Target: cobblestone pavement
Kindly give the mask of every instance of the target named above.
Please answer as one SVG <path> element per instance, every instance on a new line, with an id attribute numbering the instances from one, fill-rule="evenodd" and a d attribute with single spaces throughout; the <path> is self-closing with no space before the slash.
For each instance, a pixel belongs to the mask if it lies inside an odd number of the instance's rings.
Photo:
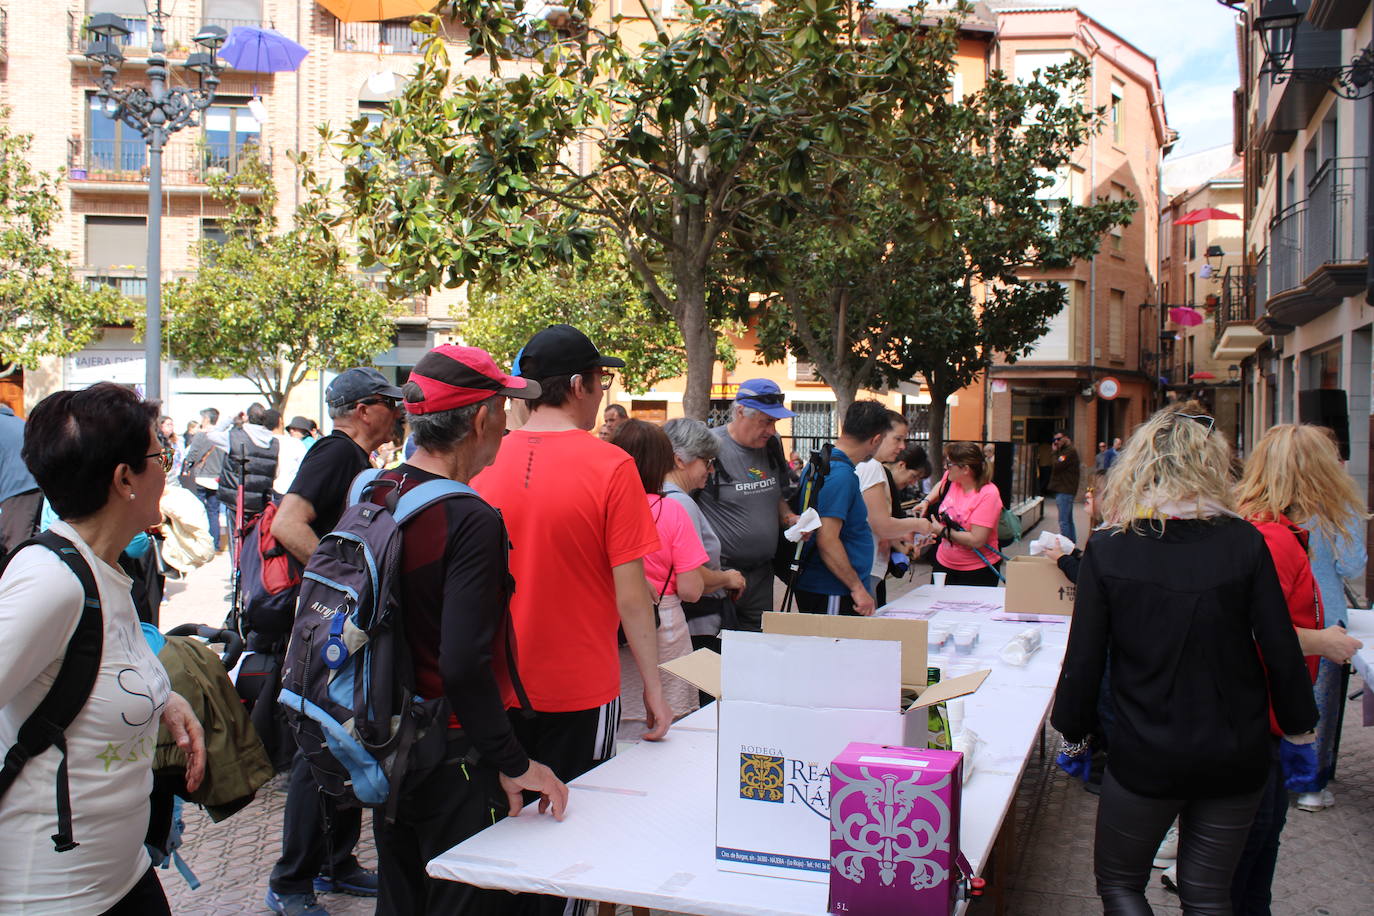
<path id="1" fill-rule="evenodd" d="M 1338 804 L 1318 814 L 1290 809 L 1274 885 L 1274 916 L 1357 916 L 1374 912 L 1366 851 L 1374 847 L 1374 727 L 1362 728 L 1359 701 L 1348 706 L 1337 777 L 1331 787 Z M 1102 911 L 1093 887 L 1091 850 L 1097 799 L 1052 765 L 1052 753 L 1031 755 L 1016 798 L 1014 829 L 1016 837 L 1006 895 L 1006 912 L 1015 916 L 1072 916 Z M 197 808 L 186 809 L 187 837 L 183 854 L 203 885 L 192 891 L 174 870 L 161 873 L 174 913 L 204 916 L 268 912 L 264 904 L 267 878 L 279 850 L 284 781 L 281 777 L 266 785 L 253 805 L 226 821 L 215 825 Z M 181 583 L 172 583 L 160 625 L 165 629 L 184 621 L 218 623 L 224 616 L 228 564 L 222 556 Z M 335 916 L 373 912 L 373 901 L 331 894 L 320 899 Z M 1155 870 L 1149 897 L 1158 914 L 1181 913 L 1176 897 L 1160 887 Z M 370 829 L 365 827 L 358 854 L 366 865 L 376 865 Z M 994 912 L 991 899 L 976 903 L 971 912 L 983 916 Z M 891 595 L 929 580 L 922 570 Z M 1047 726 L 1047 751 L 1057 747 L 1058 736 Z M 1055 524 L 1051 505 L 1045 524 Z M 1351 692 L 1364 686 L 1355 678 Z"/>

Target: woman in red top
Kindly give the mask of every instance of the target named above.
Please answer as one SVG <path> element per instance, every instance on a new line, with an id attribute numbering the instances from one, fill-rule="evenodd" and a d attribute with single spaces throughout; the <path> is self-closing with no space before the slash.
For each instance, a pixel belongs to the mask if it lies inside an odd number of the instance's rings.
<path id="1" fill-rule="evenodd" d="M 1269 549 L 1312 680 L 1317 681 L 1319 666 L 1343 666 L 1362 645 L 1339 626 L 1325 627 L 1323 607 L 1309 561 L 1306 531 L 1294 522 L 1307 522 L 1328 512 L 1323 502 L 1332 496 L 1315 483 L 1309 471 L 1317 449 L 1331 446 L 1321 429 L 1287 424 L 1271 427 L 1257 443 L 1247 461 L 1237 494 L 1238 509 L 1260 530 Z M 1288 801 L 1283 768 L 1277 757 L 1272 763 L 1269 783 L 1260 804 L 1232 884 L 1233 911 L 1238 916 L 1266 916 L 1270 913 L 1271 887 L 1281 833 L 1286 821 Z M 1283 741 L 1282 761 L 1305 759 L 1313 769 L 1322 769 L 1320 748 L 1326 747 L 1329 758 L 1339 724 L 1338 711 L 1339 697 L 1317 697 L 1321 717 L 1311 743 L 1300 748 Z M 1271 718 L 1271 732 L 1281 736 Z"/>

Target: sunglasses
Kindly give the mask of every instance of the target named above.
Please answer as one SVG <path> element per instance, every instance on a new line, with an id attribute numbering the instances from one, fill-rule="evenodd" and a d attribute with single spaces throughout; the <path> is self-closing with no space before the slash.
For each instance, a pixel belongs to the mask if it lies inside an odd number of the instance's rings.
<path id="1" fill-rule="evenodd" d="M 600 390 L 605 391 L 610 389 L 615 379 L 615 374 L 613 373 L 598 370 L 597 377 L 597 383 Z M 580 380 L 584 378 L 581 373 L 572 375 L 570 380 Z"/>
<path id="2" fill-rule="evenodd" d="M 161 466 L 164 473 L 171 471 L 173 466 L 173 456 L 169 451 L 163 450 L 145 455 L 145 460 L 156 458 Z"/>
<path id="3" fill-rule="evenodd" d="M 782 405 L 784 402 L 784 396 L 781 392 L 771 393 L 756 394 L 745 391 L 739 391 L 736 396 L 742 400 L 750 400 L 767 405 Z"/>
<path id="4" fill-rule="evenodd" d="M 397 410 L 400 406 L 400 402 L 395 399 L 384 397 L 369 398 L 363 399 L 356 402 L 356 406 L 371 406 L 379 404 L 383 404 L 393 411 Z"/>
<path id="5" fill-rule="evenodd" d="M 1192 420 L 1205 427 L 1208 434 L 1214 429 L 1215 421 L 1213 417 L 1206 415 L 1193 415 L 1180 413 L 1176 416 Z"/>

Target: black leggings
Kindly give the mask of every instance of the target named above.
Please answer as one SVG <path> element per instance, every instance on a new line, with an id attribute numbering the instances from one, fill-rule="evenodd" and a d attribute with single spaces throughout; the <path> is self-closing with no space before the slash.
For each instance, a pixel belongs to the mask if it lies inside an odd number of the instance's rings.
<path id="1" fill-rule="evenodd" d="M 1214 799 L 1155 799 L 1136 794 L 1117 783 L 1109 765 L 1103 783 L 1098 812 L 1094 852 L 1097 889 L 1106 915 L 1149 916 L 1153 912 L 1144 894 L 1150 876 L 1152 859 L 1174 818 L 1180 817 L 1180 842 L 1177 862 L 1179 891 L 1184 914 L 1231 914 L 1231 877 L 1243 849 L 1262 791 Z"/>
<path id="2" fill-rule="evenodd" d="M 958 570 L 947 567 L 935 560 L 932 569 L 934 573 L 942 572 L 946 573 L 946 585 L 997 587 L 1002 581 L 992 568 L 985 566 L 975 570 Z"/>

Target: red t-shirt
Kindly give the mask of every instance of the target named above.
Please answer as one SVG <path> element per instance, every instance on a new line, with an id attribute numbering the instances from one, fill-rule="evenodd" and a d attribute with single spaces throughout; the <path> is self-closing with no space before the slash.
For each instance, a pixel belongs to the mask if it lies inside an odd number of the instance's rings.
<path id="1" fill-rule="evenodd" d="M 969 532 L 974 526 L 983 526 L 992 529 L 986 546 L 980 552 L 994 564 L 1000 560 L 995 551 L 998 547 L 997 531 L 1002 509 L 1000 493 L 994 484 L 989 483 L 974 491 L 967 491 L 958 483 L 951 483 L 939 507 L 939 511 L 946 514 Z M 946 542 L 941 543 L 937 550 L 937 561 L 948 568 L 958 570 L 975 570 L 984 568 L 987 564 L 969 547 Z"/>
<path id="2" fill-rule="evenodd" d="M 550 712 L 579 711 L 598 707 L 618 697 L 620 674 L 616 632 L 620 623 L 611 568 L 646 556 L 659 548 L 659 540 L 633 460 L 626 452 L 583 431 L 531 432 L 516 430 L 506 435 L 494 464 L 472 480 L 472 487 L 503 513 L 512 543 L 510 566 L 516 584 L 511 610 L 515 626 L 519 675 L 535 710 Z"/>

